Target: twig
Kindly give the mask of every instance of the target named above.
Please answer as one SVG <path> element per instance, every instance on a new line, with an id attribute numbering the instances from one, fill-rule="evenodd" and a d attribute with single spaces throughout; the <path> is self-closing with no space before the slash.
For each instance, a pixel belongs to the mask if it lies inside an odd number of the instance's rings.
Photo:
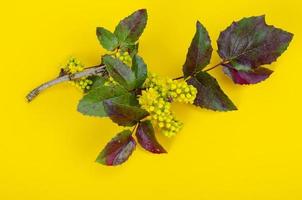
<path id="1" fill-rule="evenodd" d="M 225 61 L 221 61 L 221 62 L 203 71 L 205 72 L 209 71 L 225 63 Z"/>
<path id="2" fill-rule="evenodd" d="M 137 124 L 135 124 L 131 132 L 131 134 L 133 134 L 137 128 L 140 123 L 139 121 Z"/>
<path id="3" fill-rule="evenodd" d="M 44 90 L 54 85 L 67 81 L 75 80 L 80 78 L 83 77 L 88 76 L 101 74 L 106 71 L 104 65 L 96 65 L 98 66 L 94 66 L 86 68 L 84 71 L 76 73 L 71 75 L 67 74 L 67 75 L 60 76 L 57 78 L 42 84 L 36 88 L 31 91 L 26 97 L 27 101 L 30 102 L 38 95 Z M 223 61 L 219 63 L 203 71 L 205 71 L 206 72 L 211 70 L 227 62 L 225 61 Z M 180 77 L 175 78 L 172 80 L 176 80 L 184 78 L 184 76 L 180 76 Z M 192 74 L 194 75 L 199 72 L 199 71 Z"/>
<path id="4" fill-rule="evenodd" d="M 179 76 L 181 77 L 173 78 L 173 80 L 177 80 L 182 79 L 185 77 L 183 76 Z"/>
<path id="5" fill-rule="evenodd" d="M 221 62 L 205 70 L 202 71 L 206 72 L 209 71 L 217 67 L 226 63 L 228 61 L 221 61 Z M 185 77 L 183 76 L 179 76 L 181 77 L 173 78 L 173 80 L 177 80 L 182 79 Z M 190 76 L 193 76 L 199 72 L 203 70 L 200 70 L 195 72 Z"/>
<path id="6" fill-rule="evenodd" d="M 80 78 L 83 77 L 94 75 L 102 74 L 106 71 L 104 65 L 99 65 L 91 67 L 85 69 L 84 71 L 76 73 L 71 75 L 67 74 L 67 75 L 60 76 L 57 78 L 42 84 L 31 91 L 26 97 L 27 101 L 30 102 L 38 95 L 44 90 L 54 85 L 67 81 L 75 80 Z"/>

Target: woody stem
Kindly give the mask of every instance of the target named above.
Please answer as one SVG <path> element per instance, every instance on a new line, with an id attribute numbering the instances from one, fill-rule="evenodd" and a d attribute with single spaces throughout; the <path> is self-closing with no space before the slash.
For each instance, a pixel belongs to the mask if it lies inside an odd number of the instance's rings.
<path id="1" fill-rule="evenodd" d="M 96 65 L 98 66 L 94 66 L 86 68 L 84 71 L 73 74 L 68 74 L 60 76 L 54 79 L 44 83 L 37 87 L 27 94 L 26 98 L 28 102 L 30 102 L 43 91 L 48 88 L 57 84 L 67 81 L 75 80 L 84 77 L 94 75 L 102 75 L 106 71 L 104 65 Z"/>

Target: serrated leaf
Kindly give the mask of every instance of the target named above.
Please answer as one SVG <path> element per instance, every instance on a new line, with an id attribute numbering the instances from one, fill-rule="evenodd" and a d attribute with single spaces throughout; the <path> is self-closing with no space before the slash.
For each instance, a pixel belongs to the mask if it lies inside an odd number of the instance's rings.
<path id="1" fill-rule="evenodd" d="M 104 100 L 113 99 L 117 97 L 127 95 L 128 93 L 124 88 L 118 85 L 112 86 L 106 86 L 103 85 L 99 86 L 95 86 L 95 88 L 88 92 L 79 102 L 77 110 L 80 112 L 85 115 L 94 116 L 104 117 L 108 115 L 107 114 L 104 109 L 104 105 L 103 104 Z"/>
<path id="2" fill-rule="evenodd" d="M 220 34 L 218 41 L 218 52 L 221 58 L 222 58 L 226 61 L 230 61 L 231 67 L 237 70 L 241 70 L 243 66 L 246 69 L 254 69 L 261 65 L 265 64 L 269 64 L 276 60 L 287 48 L 293 37 L 293 34 L 272 26 L 267 25 L 265 21 L 265 16 L 257 16 L 255 17 L 243 18 L 237 22 L 233 22 L 229 27 Z"/>
<path id="3" fill-rule="evenodd" d="M 224 111 L 237 110 L 236 106 L 233 103 L 224 92 L 223 92 L 215 78 L 214 78 L 206 72 L 200 72 L 195 75 L 195 76 L 188 79 L 187 83 L 194 86 L 197 90 L 198 91 L 195 99 L 194 104 L 203 108 L 205 108 L 217 111 Z"/>
<path id="4" fill-rule="evenodd" d="M 237 84 L 255 84 L 260 82 L 268 78 L 273 72 L 273 71 L 263 67 L 258 67 L 258 68 L 247 71 L 239 70 L 234 69 L 228 65 L 224 65 L 223 69 L 224 73 L 228 76 Z"/>
<path id="5" fill-rule="evenodd" d="M 130 130 L 124 130 L 115 136 L 105 147 L 101 152 L 98 157 L 97 156 L 96 162 L 106 165 L 111 166 L 119 165 L 126 161 L 132 153 L 136 147 L 136 143 L 134 139 Z"/>
<path id="6" fill-rule="evenodd" d="M 196 27 L 196 32 L 187 53 L 185 64 L 183 66 L 183 72 L 185 77 L 187 77 L 202 69 L 209 64 L 211 58 L 212 50 L 213 50 L 211 44 L 210 38 L 207 31 L 203 25 L 198 21 L 197 20 Z"/>
<path id="7" fill-rule="evenodd" d="M 111 77 L 117 82 L 124 87 L 129 90 L 131 90 L 135 88 L 136 84 L 135 75 L 132 71 L 128 66 L 118 59 L 108 55 L 104 55 L 106 56 L 103 56 L 103 62 L 106 66 L 106 69 Z"/>
<path id="8" fill-rule="evenodd" d="M 158 154 L 163 153 L 167 153 L 165 149 L 159 144 L 155 136 L 154 131 L 152 124 L 150 120 L 147 120 L 140 123 L 139 123 L 138 127 L 136 131 L 136 135 L 138 143 L 145 149 L 150 152 Z"/>
<path id="9" fill-rule="evenodd" d="M 112 100 L 108 100 L 104 101 L 104 108 L 107 114 L 113 122 L 114 122 L 121 126 L 132 126 L 138 123 L 138 122 L 149 114 L 148 112 L 142 109 L 137 105 L 132 104 L 123 99 L 121 99 L 125 101 L 123 102 L 119 101 L 115 101 L 111 99 Z M 126 97 L 124 98 L 128 98 L 130 97 Z M 133 103 L 133 99 L 132 97 L 132 101 Z"/>
<path id="10" fill-rule="evenodd" d="M 106 49 L 110 51 L 111 51 L 115 50 L 118 46 L 119 45 L 117 37 L 112 33 L 108 30 L 102 27 L 97 27 L 96 31 L 97 37 L 101 45 Z"/>
<path id="11" fill-rule="evenodd" d="M 133 57 L 132 64 L 132 71 L 134 72 L 136 80 L 136 88 L 142 86 L 145 81 L 147 77 L 147 66 L 144 62 L 144 61 L 140 56 L 136 55 Z"/>
<path id="12" fill-rule="evenodd" d="M 121 44 L 125 43 L 134 44 L 139 38 L 143 32 L 145 27 L 147 23 L 147 13 L 146 9 L 140 9 L 142 10 L 138 10 L 119 22 L 119 23 L 115 29 L 114 33 L 117 37 L 118 39 Z"/>

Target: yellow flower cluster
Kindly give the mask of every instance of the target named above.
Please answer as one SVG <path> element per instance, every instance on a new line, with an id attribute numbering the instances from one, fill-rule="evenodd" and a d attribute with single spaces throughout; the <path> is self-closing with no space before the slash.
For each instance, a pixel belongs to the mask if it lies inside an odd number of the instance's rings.
<path id="1" fill-rule="evenodd" d="M 143 109 L 144 109 L 150 113 L 150 117 L 152 121 L 161 131 L 164 135 L 168 136 L 172 136 L 176 134 L 182 128 L 183 124 L 176 119 L 175 118 L 170 110 L 171 102 L 193 103 L 196 96 L 197 92 L 196 88 L 192 86 L 187 84 L 184 80 L 180 81 L 174 80 L 167 78 L 162 78 L 155 74 L 150 73 L 147 78 L 144 84 L 145 89 L 139 98 L 139 102 Z"/>
<path id="2" fill-rule="evenodd" d="M 181 81 L 175 80 L 168 78 L 162 78 L 155 74 L 151 73 L 147 75 L 149 76 L 148 77 L 145 82 L 145 87 L 148 88 L 153 88 L 161 94 L 161 96 L 162 96 L 170 101 L 188 103 L 193 104 L 195 98 L 197 93 L 197 89 L 193 86 L 186 83 L 186 81 L 182 80 Z"/>
<path id="3" fill-rule="evenodd" d="M 64 66 L 64 71 L 68 73 L 72 74 L 83 71 L 84 69 L 83 65 L 81 64 L 79 60 L 73 57 L 69 59 L 65 67 Z"/>
<path id="4" fill-rule="evenodd" d="M 93 81 L 84 77 L 85 78 L 78 79 L 80 80 L 70 81 L 71 85 L 72 85 L 76 87 L 81 90 L 88 90 L 90 89 L 92 84 L 93 84 Z"/>
<path id="5" fill-rule="evenodd" d="M 171 103 L 165 100 L 158 92 L 158 91 L 153 88 L 149 88 L 149 89 L 144 90 L 139 98 L 139 102 L 143 109 L 144 109 L 149 112 L 152 122 L 160 129 L 163 134 L 169 137 L 175 135 L 182 127 L 182 123 L 176 120 L 170 110 Z"/>
<path id="6" fill-rule="evenodd" d="M 63 68 L 65 73 L 74 74 L 80 72 L 84 70 L 84 66 L 75 58 L 70 58 L 67 63 L 65 67 Z M 82 77 L 82 78 L 72 81 L 70 81 L 71 84 L 83 91 L 84 90 L 89 90 L 91 86 L 93 83 L 93 81 L 85 77 Z"/>
<path id="7" fill-rule="evenodd" d="M 104 84 L 106 86 L 112 86 L 118 84 L 110 75 Z"/>
<path id="8" fill-rule="evenodd" d="M 118 50 L 115 55 L 116 59 L 117 58 L 127 65 L 130 66 L 132 65 L 132 59 L 128 52 L 123 52 L 120 50 Z"/>

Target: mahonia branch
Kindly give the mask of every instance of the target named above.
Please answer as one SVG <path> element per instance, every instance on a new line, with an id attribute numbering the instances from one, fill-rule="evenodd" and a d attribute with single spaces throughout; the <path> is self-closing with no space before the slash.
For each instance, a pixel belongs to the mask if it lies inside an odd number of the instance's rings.
<path id="1" fill-rule="evenodd" d="M 223 72 L 237 84 L 256 84 L 268 78 L 273 71 L 261 66 L 274 62 L 287 48 L 293 37 L 293 34 L 265 23 L 265 15 L 245 18 L 233 23 L 220 33 L 217 43 L 220 62 L 208 68 L 213 50 L 210 37 L 205 27 L 197 20 L 196 25 L 196 32 L 188 49 L 186 60 L 183 66 L 183 76 L 172 79 L 163 79 L 154 74 L 148 72 L 147 66 L 138 54 L 138 40 L 144 30 L 148 18 L 146 9 L 140 9 L 120 21 L 113 32 L 101 27 L 97 27 L 96 34 L 100 43 L 104 48 L 112 53 L 102 56 L 102 64 L 84 69 L 82 64 L 74 59 L 70 60 L 58 77 L 41 85 L 30 92 L 26 97 L 30 103 L 40 92 L 56 84 L 67 81 L 71 81 L 86 93 L 79 103 L 77 110 L 85 115 L 103 117 L 108 117 L 115 123 L 121 126 L 133 127 L 132 131 L 127 129 L 120 132 L 110 141 L 100 153 L 96 161 L 102 164 L 111 166 L 121 164 L 126 161 L 135 149 L 136 142 L 133 136 L 134 132 L 139 144 L 148 151 L 154 153 L 166 153 L 165 149 L 159 144 L 155 136 L 153 124 L 165 135 L 169 137 L 179 132 L 183 124 L 175 118 L 170 110 L 172 102 L 190 103 L 200 107 L 217 111 L 228 111 L 237 110 L 236 106 L 224 92 L 215 78 L 208 72 L 220 66 L 224 67 Z M 91 75 L 107 76 L 108 80 L 88 79 Z M 146 119 L 148 115 L 150 119 Z"/>
<path id="2" fill-rule="evenodd" d="M 96 65 L 98 66 L 89 67 L 82 71 L 74 74 L 68 74 L 60 76 L 57 78 L 44 83 L 34 89 L 30 92 L 28 94 L 26 97 L 27 101 L 30 102 L 38 95 L 43 91 L 48 88 L 52 86 L 66 81 L 70 81 L 78 79 L 84 77 L 95 75 L 101 75 L 106 71 L 104 65 Z"/>

